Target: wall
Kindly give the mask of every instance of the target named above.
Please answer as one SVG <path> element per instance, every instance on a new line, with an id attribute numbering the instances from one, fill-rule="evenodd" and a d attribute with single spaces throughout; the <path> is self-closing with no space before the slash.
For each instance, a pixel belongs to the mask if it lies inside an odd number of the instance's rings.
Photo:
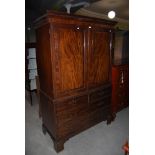
<path id="1" fill-rule="evenodd" d="M 25 31 L 25 41 L 26 43 L 31 42 L 36 42 L 36 39 L 35 30 L 32 28 L 29 29 L 28 26 Z"/>

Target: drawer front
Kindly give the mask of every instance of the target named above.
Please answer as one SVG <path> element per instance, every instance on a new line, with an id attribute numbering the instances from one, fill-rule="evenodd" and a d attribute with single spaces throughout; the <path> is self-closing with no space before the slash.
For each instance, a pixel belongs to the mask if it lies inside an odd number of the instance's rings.
<path id="1" fill-rule="evenodd" d="M 56 115 L 59 115 L 57 116 L 62 115 L 63 115 L 67 112 L 74 111 L 75 107 L 76 109 L 75 103 L 73 99 L 68 99 L 70 100 L 65 100 L 61 102 L 56 102 L 55 107 Z"/>
<path id="2" fill-rule="evenodd" d="M 106 106 L 108 107 L 98 109 L 94 111 L 93 110 L 90 114 L 90 125 L 94 125 L 102 121 L 107 119 L 107 117 L 110 113 L 110 106 Z"/>
<path id="3" fill-rule="evenodd" d="M 110 97 L 96 98 L 96 100 L 91 101 L 90 104 L 90 110 L 93 111 L 94 111 L 101 108 L 107 107 L 111 105 L 111 97 L 109 96 Z"/>
<path id="4" fill-rule="evenodd" d="M 63 124 L 58 124 L 57 131 L 58 129 L 58 135 L 59 137 L 63 137 L 64 135 L 64 137 L 75 132 L 78 126 L 76 122 L 77 121 L 69 121 Z"/>
<path id="5" fill-rule="evenodd" d="M 111 88 L 107 88 L 109 89 L 104 89 L 91 93 L 89 99 L 90 97 L 89 102 L 90 110 L 93 111 L 97 109 L 99 109 L 103 107 L 110 106 L 111 104 Z"/>
<path id="6" fill-rule="evenodd" d="M 63 116 L 64 118 L 64 115 L 69 115 L 70 112 L 71 114 L 74 113 L 74 115 L 83 113 L 84 112 L 88 111 L 88 97 L 86 94 L 85 96 L 75 97 L 71 99 L 62 101 L 63 102 L 58 102 L 55 104 L 55 108 L 56 114 L 58 117 L 62 117 Z M 72 118 L 72 115 L 71 116 Z"/>
<path id="7" fill-rule="evenodd" d="M 75 100 L 76 107 L 77 111 L 76 109 L 77 113 L 77 115 L 78 117 L 83 116 L 83 115 L 88 113 L 89 108 L 88 99 L 88 95 L 83 95 L 85 96 L 76 97 Z"/>
<path id="8" fill-rule="evenodd" d="M 69 100 L 65 100 L 67 101 L 57 103 L 55 107 L 56 107 L 57 124 L 59 135 L 64 136 L 71 134 L 78 130 L 80 127 L 81 126 L 88 122 L 89 114 L 88 97 L 86 94 L 85 96 L 75 97 Z"/>
<path id="9" fill-rule="evenodd" d="M 107 89 L 102 89 L 98 91 L 96 91 L 90 94 L 90 99 L 89 97 L 90 101 L 91 102 L 95 102 L 106 97 L 111 96 L 111 88 L 105 88 Z"/>
<path id="10" fill-rule="evenodd" d="M 90 108 L 89 123 L 91 126 L 96 124 L 102 121 L 107 119 L 107 117 L 110 113 L 111 105 L 111 88 L 106 88 L 108 89 L 103 89 L 90 94 L 90 99 L 89 104 Z"/>

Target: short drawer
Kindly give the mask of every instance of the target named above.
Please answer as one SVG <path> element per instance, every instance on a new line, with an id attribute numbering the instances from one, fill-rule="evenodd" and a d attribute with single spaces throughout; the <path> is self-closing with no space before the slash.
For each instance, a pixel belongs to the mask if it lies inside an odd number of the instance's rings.
<path id="1" fill-rule="evenodd" d="M 57 129 L 58 131 L 58 136 L 63 137 L 61 136 L 66 136 L 75 132 L 78 127 L 77 123 L 75 122 L 77 121 L 70 121 L 64 124 L 59 124 Z"/>
<path id="2" fill-rule="evenodd" d="M 90 101 L 90 108 L 92 111 L 98 109 L 106 107 L 111 105 L 111 97 L 110 96 L 108 97 L 96 98 L 96 100 Z"/>
<path id="3" fill-rule="evenodd" d="M 88 103 L 88 95 L 83 95 L 85 96 L 79 96 L 75 98 L 75 102 L 78 115 L 82 114 L 88 111 L 89 106 Z"/>
<path id="4" fill-rule="evenodd" d="M 60 102 L 56 102 L 55 104 L 55 108 L 56 114 L 59 114 L 57 115 L 65 113 L 67 111 L 72 111 L 75 107 L 76 109 L 75 103 L 73 99 L 68 99 L 70 100 L 65 100 Z"/>
<path id="5" fill-rule="evenodd" d="M 96 91 L 90 94 L 90 99 L 89 97 L 91 103 L 92 102 L 93 102 L 99 99 L 102 99 L 106 97 L 111 96 L 111 88 L 106 88 L 108 89 L 104 89 L 97 91 Z"/>
<path id="6" fill-rule="evenodd" d="M 58 102 L 55 104 L 55 108 L 57 120 L 58 124 L 62 124 L 75 119 L 78 119 L 78 117 L 83 115 L 87 114 L 89 110 L 88 101 L 88 96 L 86 95 L 84 96 L 75 97 L 69 100 L 61 101 L 63 102 Z"/>
<path id="7" fill-rule="evenodd" d="M 74 97 L 74 98 L 66 100 L 60 102 L 56 102 L 55 107 L 56 112 L 58 115 L 63 113 L 75 110 L 75 111 L 84 109 L 88 107 L 88 96 L 86 95 L 84 96 Z"/>
<path id="8" fill-rule="evenodd" d="M 62 124 L 73 120 L 77 117 L 77 115 L 76 117 L 77 113 L 74 109 L 73 111 L 67 111 L 63 113 L 56 116 L 58 124 Z"/>
<path id="9" fill-rule="evenodd" d="M 93 125 L 101 121 L 106 120 L 108 116 L 110 113 L 110 106 L 106 106 L 108 107 L 98 109 L 94 111 L 93 110 L 90 114 L 90 124 Z"/>

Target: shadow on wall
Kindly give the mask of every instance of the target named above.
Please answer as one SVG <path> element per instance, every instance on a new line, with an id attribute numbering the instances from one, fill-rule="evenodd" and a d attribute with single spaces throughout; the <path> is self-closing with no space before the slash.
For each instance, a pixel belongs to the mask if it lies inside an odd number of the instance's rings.
<path id="1" fill-rule="evenodd" d="M 36 42 L 36 38 L 35 29 L 30 27 L 26 27 L 25 34 L 25 42 L 27 43 L 31 43 L 29 42 L 33 43 L 31 42 Z"/>

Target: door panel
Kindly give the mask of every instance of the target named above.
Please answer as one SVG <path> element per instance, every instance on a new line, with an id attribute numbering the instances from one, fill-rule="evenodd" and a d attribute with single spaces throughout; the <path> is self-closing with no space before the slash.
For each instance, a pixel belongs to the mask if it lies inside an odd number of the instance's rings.
<path id="1" fill-rule="evenodd" d="M 89 87 L 93 86 L 97 86 L 98 85 L 103 84 L 109 81 L 109 77 L 110 61 L 110 34 L 109 32 L 105 32 L 100 30 L 92 30 L 90 33 L 90 42 L 91 48 L 89 49 L 88 66 L 88 85 Z"/>
<path id="2" fill-rule="evenodd" d="M 55 73 L 54 78 L 55 76 L 55 84 L 56 92 L 59 94 L 65 93 L 72 90 L 73 91 L 84 88 L 85 86 L 84 82 L 85 80 L 85 64 L 84 59 L 85 55 L 84 46 L 85 38 L 85 34 L 83 29 L 76 29 L 76 27 L 64 27 L 59 26 L 55 27 L 54 28 L 53 34 L 54 48 L 54 57 Z"/>

